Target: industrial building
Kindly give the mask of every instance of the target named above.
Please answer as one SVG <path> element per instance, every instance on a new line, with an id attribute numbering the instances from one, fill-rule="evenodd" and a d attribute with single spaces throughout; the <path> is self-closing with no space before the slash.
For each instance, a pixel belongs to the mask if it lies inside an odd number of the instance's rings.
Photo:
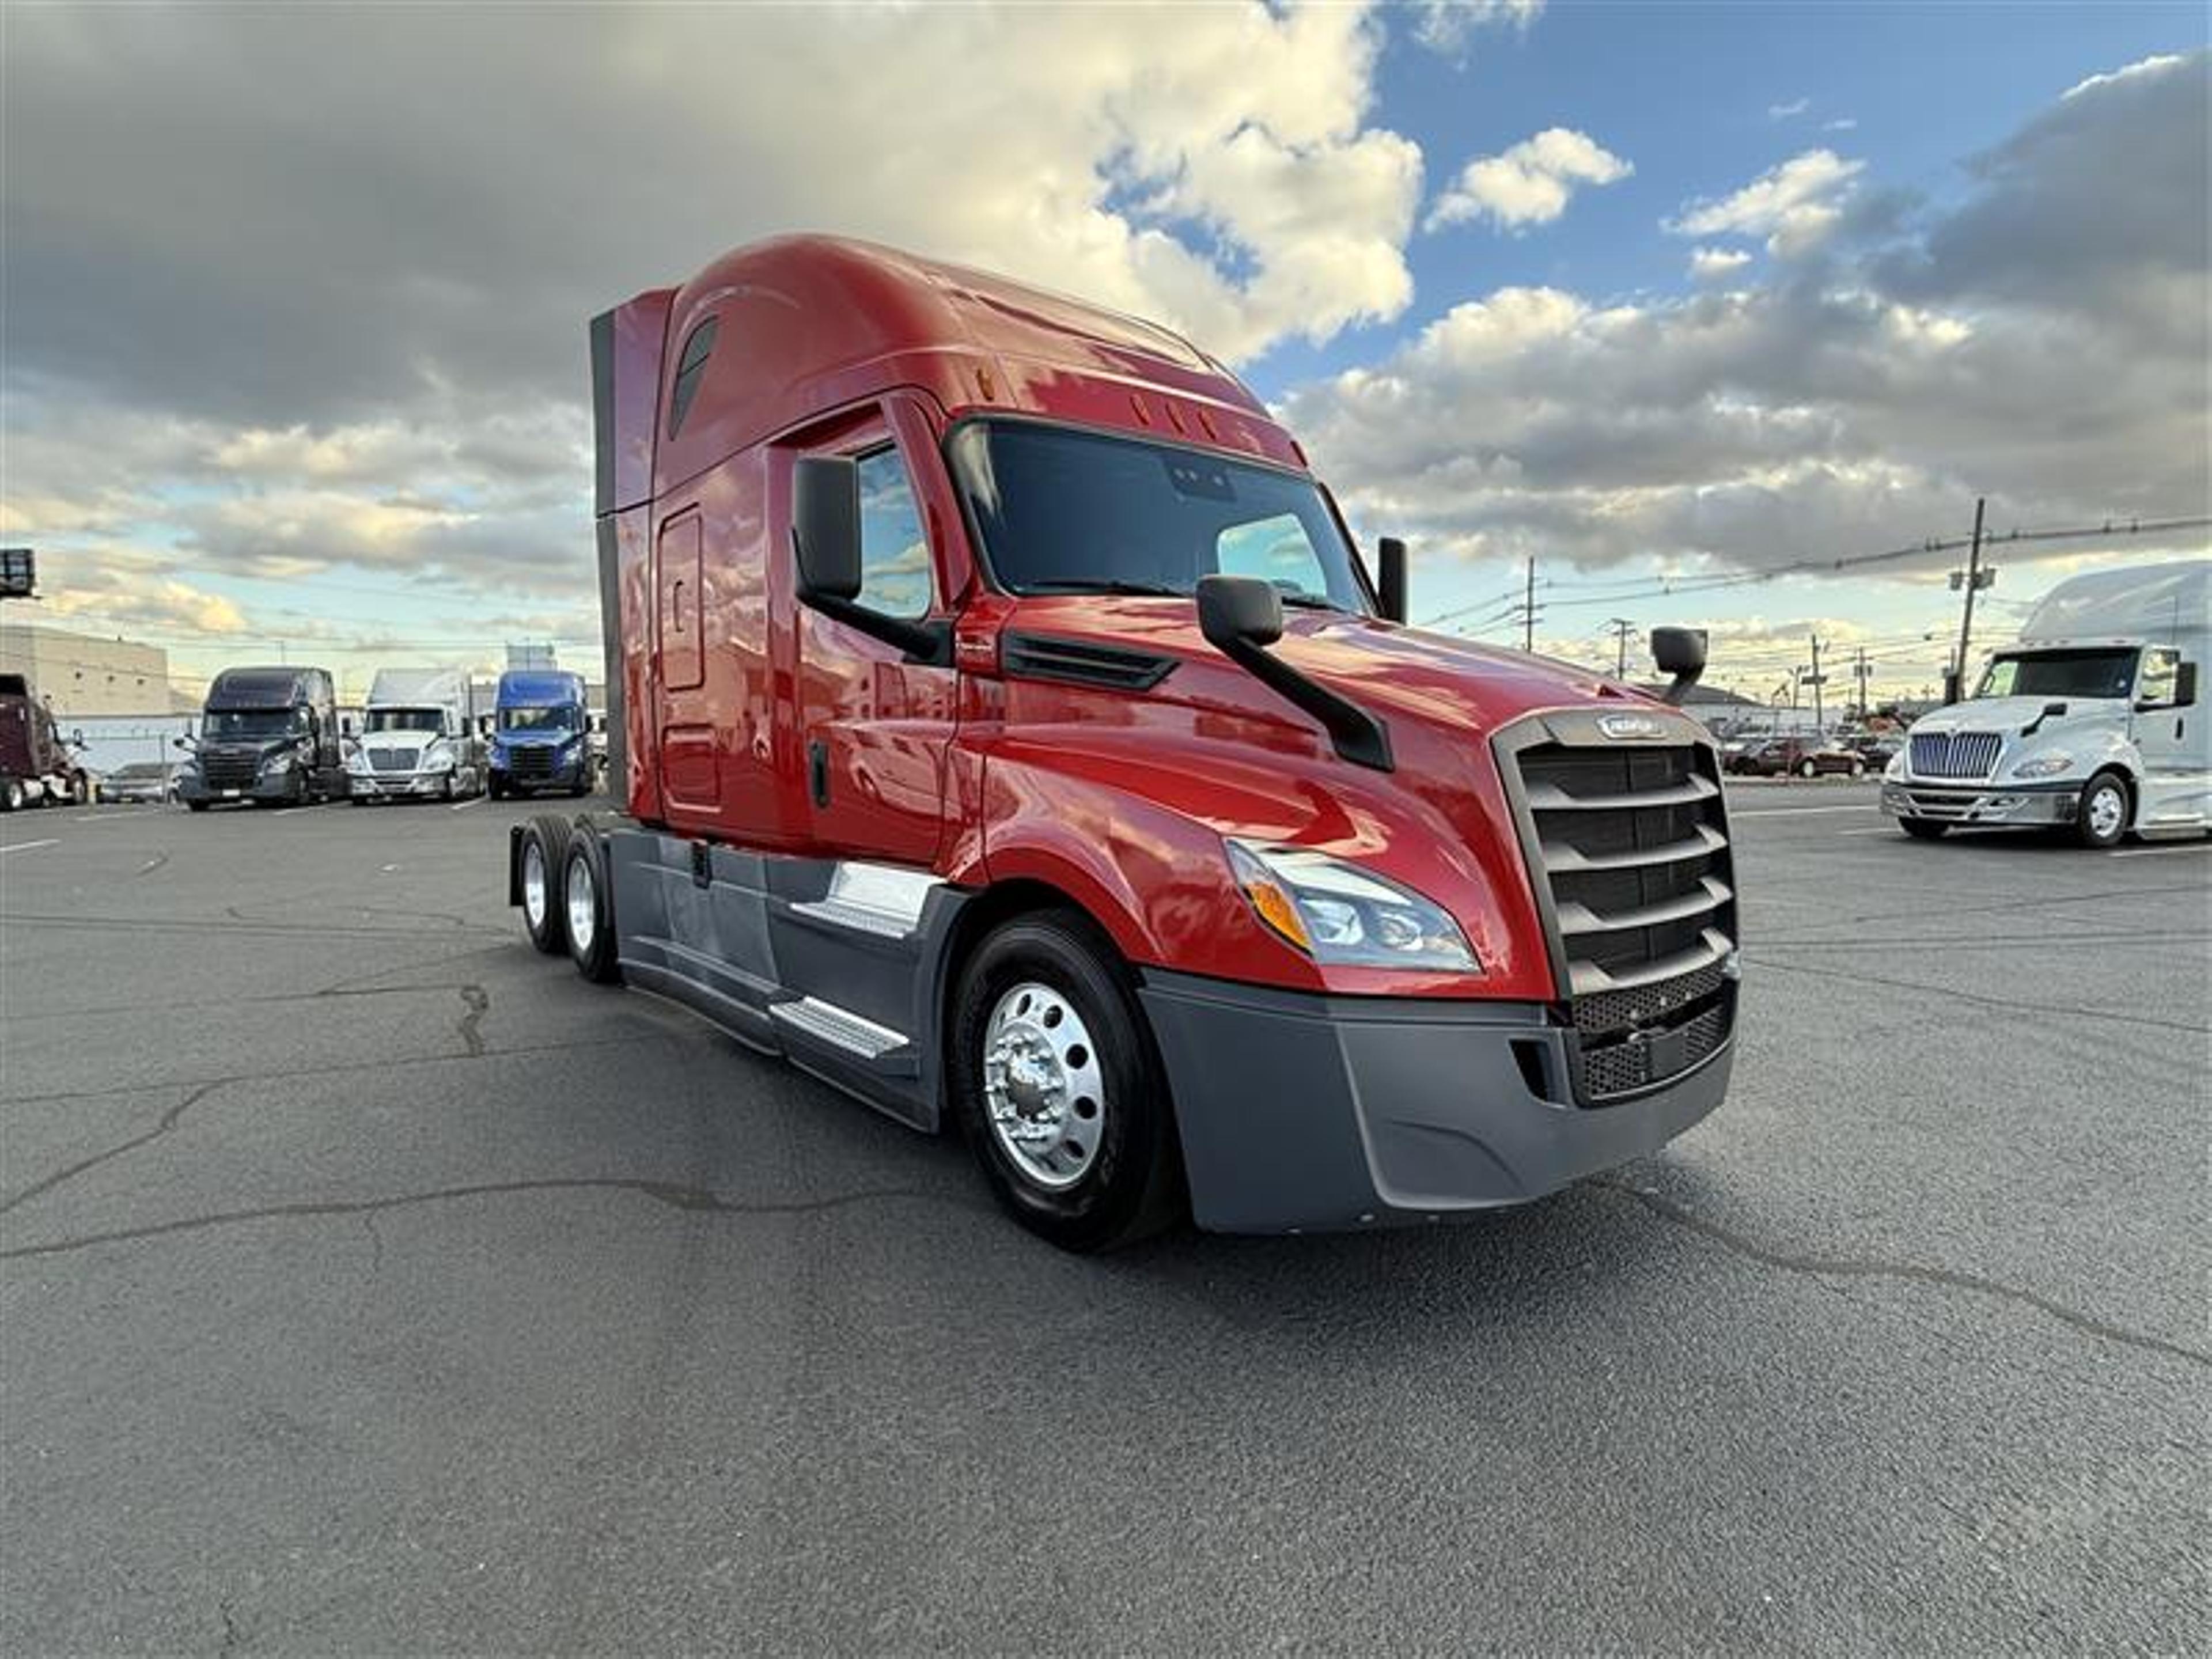
<path id="1" fill-rule="evenodd" d="M 60 720 L 118 714 L 167 714 L 173 708 L 166 650 L 115 638 L 77 634 L 44 625 L 0 622 L 0 672 L 23 674 Z"/>

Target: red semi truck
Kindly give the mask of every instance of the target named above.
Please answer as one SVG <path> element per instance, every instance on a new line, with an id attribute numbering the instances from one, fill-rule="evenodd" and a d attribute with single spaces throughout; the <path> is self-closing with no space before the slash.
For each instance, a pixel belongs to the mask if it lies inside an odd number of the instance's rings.
<path id="1" fill-rule="evenodd" d="M 1435 1220 L 1529 1199 L 1657 1148 L 1714 1109 L 1727 1086 L 1737 1000 L 1736 903 L 1717 750 L 1702 729 L 1663 702 L 1571 666 L 1406 627 L 1404 548 L 1384 540 L 1373 576 L 1297 442 L 1224 367 L 1164 329 L 994 277 L 848 240 L 793 236 L 734 251 L 680 289 L 647 291 L 592 323 L 599 564 L 617 817 L 538 817 L 514 831 L 508 890 L 538 949 L 675 1000 L 921 1130 L 960 1126 L 998 1196 L 1021 1222 L 1067 1248 L 1102 1249 L 1188 1212 L 1212 1230 L 1285 1233 Z M 1703 667 L 1702 635 L 1654 630 L 1676 696 Z"/>

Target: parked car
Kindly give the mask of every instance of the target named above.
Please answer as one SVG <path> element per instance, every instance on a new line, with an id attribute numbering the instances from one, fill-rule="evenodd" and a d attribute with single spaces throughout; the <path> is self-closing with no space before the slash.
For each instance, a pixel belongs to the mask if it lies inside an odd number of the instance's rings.
<path id="1" fill-rule="evenodd" d="M 1760 776 L 1795 775 L 1809 778 L 1827 774 L 1863 776 L 1870 763 L 1855 751 L 1832 739 L 1786 736 L 1769 740 L 1726 759 L 1727 769 L 1741 775 Z"/>
<path id="2" fill-rule="evenodd" d="M 134 762 L 104 775 L 99 781 L 99 795 L 101 801 L 125 804 L 158 804 L 179 798 L 175 764 L 161 762 Z"/>
<path id="3" fill-rule="evenodd" d="M 1880 771 L 1899 753 L 1902 746 L 1901 739 L 1896 736 L 1876 733 L 1859 733 L 1843 738 L 1844 745 L 1861 759 L 1869 771 Z"/>

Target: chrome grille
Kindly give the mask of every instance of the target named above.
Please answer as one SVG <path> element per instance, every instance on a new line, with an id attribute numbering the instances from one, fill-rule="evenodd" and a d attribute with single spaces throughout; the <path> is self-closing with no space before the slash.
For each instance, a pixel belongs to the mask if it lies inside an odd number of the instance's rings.
<path id="1" fill-rule="evenodd" d="M 1732 1030 L 1736 917 L 1732 854 L 1715 760 L 1702 745 L 1551 741 L 1506 747 L 1502 753 L 1517 790 L 1528 861 L 1543 888 L 1554 960 L 1559 968 L 1580 1099 L 1593 1105 L 1664 1082 L 1711 1057 Z"/>
<path id="2" fill-rule="evenodd" d="M 413 748 L 372 747 L 367 750 L 368 763 L 374 771 L 411 771 L 416 769 L 420 750 Z"/>
<path id="3" fill-rule="evenodd" d="M 1913 775 L 1933 778 L 1984 779 L 1995 768 L 2002 743 L 2000 733 L 1961 731 L 1954 733 L 1915 733 L 1911 736 L 1909 766 Z"/>

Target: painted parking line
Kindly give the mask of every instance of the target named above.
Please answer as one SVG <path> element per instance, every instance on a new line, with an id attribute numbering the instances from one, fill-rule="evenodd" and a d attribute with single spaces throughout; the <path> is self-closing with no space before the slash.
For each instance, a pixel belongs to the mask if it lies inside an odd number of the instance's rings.
<path id="1" fill-rule="evenodd" d="M 2110 855 L 2114 858 L 2132 858 L 2190 854 L 2202 854 L 2212 851 L 2212 842 L 2200 842 L 2196 844 L 2161 847 L 2148 847 L 2123 849 L 2112 852 Z"/>
<path id="2" fill-rule="evenodd" d="M 487 798 L 482 795 L 477 795 L 452 805 L 448 810 L 454 811 L 465 810 L 480 805 Z"/>
<path id="3" fill-rule="evenodd" d="M 21 843 L 0 845 L 0 854 L 33 850 L 58 844 L 53 838 Z"/>
<path id="4" fill-rule="evenodd" d="M 1893 835 L 1900 833 L 1893 825 L 1887 824 L 1880 827 L 1850 830 L 1835 832 L 1838 837 L 1865 836 L 1881 835 Z"/>
<path id="5" fill-rule="evenodd" d="M 1759 809 L 1731 811 L 1729 815 L 1731 820 L 1755 817 L 1822 814 L 1841 812 L 1868 812 L 1880 810 L 1874 802 L 1833 805 Z"/>

